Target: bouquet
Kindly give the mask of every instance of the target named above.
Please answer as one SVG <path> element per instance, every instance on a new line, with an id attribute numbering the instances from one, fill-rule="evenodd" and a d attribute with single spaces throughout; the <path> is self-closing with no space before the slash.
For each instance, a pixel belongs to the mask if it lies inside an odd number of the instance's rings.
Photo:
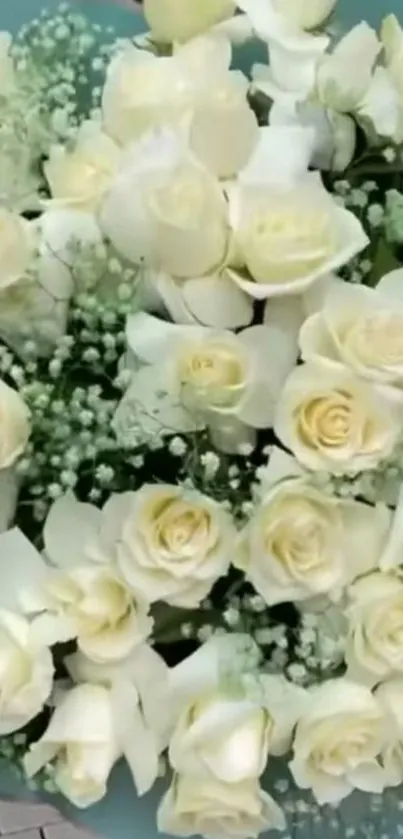
<path id="1" fill-rule="evenodd" d="M 339 804 L 355 790 L 363 790 L 365 815 L 400 804 L 393 789 L 403 782 L 403 349 L 403 32 L 395 16 L 386 16 L 379 34 L 364 21 L 344 35 L 333 20 L 334 0 L 145 0 L 144 11 L 151 31 L 137 39 L 118 40 L 64 6 L 29 23 L 14 40 L 3 32 L 0 42 L 0 753 L 33 788 L 61 794 L 82 809 L 106 796 L 109 775 L 116 761 L 126 759 L 138 796 L 148 792 L 158 777 L 167 775 L 167 790 L 158 809 L 158 829 L 174 835 L 245 839 L 270 829 L 294 831 L 300 823 L 337 825 Z M 267 49 L 267 59 L 246 75 L 236 68 L 238 46 L 254 37 Z"/>

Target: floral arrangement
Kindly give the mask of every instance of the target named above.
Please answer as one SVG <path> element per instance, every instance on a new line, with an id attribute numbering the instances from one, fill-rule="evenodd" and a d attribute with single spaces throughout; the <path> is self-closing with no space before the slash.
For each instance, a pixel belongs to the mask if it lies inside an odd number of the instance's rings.
<path id="1" fill-rule="evenodd" d="M 0 753 L 33 788 L 61 794 L 82 809 L 106 795 L 109 774 L 117 760 L 126 759 L 139 796 L 166 774 L 170 784 L 158 811 L 158 828 L 172 835 L 246 839 L 269 829 L 293 830 L 305 819 L 333 824 L 340 802 L 357 789 L 367 793 L 365 807 L 372 813 L 403 779 L 403 273 L 403 31 L 395 17 L 386 16 L 379 34 L 364 21 L 344 35 L 333 20 L 334 0 L 144 0 L 150 32 L 134 40 L 119 40 L 71 11 L 67 4 L 28 23 L 15 39 L 3 33 L 0 44 Z M 249 77 L 235 68 L 237 47 L 253 37 L 266 49 L 266 63 L 255 64 Z M 279 781 L 269 777 L 275 765 L 289 773 Z"/>

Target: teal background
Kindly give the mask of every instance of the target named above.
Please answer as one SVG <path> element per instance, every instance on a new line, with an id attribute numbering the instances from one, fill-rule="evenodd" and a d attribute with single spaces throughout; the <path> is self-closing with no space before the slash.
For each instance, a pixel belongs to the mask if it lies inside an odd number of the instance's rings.
<path id="1" fill-rule="evenodd" d="M 164 782 L 159 782 L 150 794 L 141 799 L 137 798 L 131 780 L 123 767 L 119 766 L 112 775 L 108 795 L 100 804 L 86 811 L 79 811 L 58 800 L 57 804 L 68 817 L 81 823 L 107 839 L 157 839 L 155 816 L 157 805 L 165 786 Z M 72 6 L 102 25 L 113 26 L 117 34 L 128 36 L 137 34 L 145 28 L 141 16 L 110 4 L 93 0 L 71 0 Z M 378 27 L 383 15 L 394 11 L 403 21 L 403 0 L 339 0 L 338 19 L 342 30 L 363 19 Z M 0 30 L 17 31 L 19 27 L 37 15 L 43 7 L 54 9 L 59 5 L 59 0 L 0 0 Z M 0 796 L 26 799 L 30 796 L 25 786 L 17 781 L 4 766 L 0 771 Z M 362 801 L 357 797 L 350 797 L 344 819 L 344 827 L 360 822 L 362 815 Z M 256 49 L 249 47 L 237 59 L 245 68 L 256 56 Z M 323 831 L 325 822 L 318 828 L 312 830 L 312 826 L 304 832 L 304 839 L 311 839 L 315 836 L 327 839 Z M 396 831 L 397 820 L 388 825 L 388 838 L 392 839 Z M 342 827 L 336 838 L 341 839 L 345 832 Z M 336 836 L 329 823 L 329 835 Z M 204 1 L 194 0 L 195 3 Z"/>

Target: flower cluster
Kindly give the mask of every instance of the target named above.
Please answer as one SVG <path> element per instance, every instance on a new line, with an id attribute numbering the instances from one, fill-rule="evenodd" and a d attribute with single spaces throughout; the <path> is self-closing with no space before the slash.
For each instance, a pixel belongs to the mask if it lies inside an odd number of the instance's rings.
<path id="1" fill-rule="evenodd" d="M 270 829 L 295 829 L 302 814 L 284 794 L 292 785 L 261 778 L 279 757 L 296 789 L 310 793 L 308 808 L 319 819 L 322 805 L 337 805 L 355 789 L 379 795 L 403 782 L 403 401 L 403 32 L 393 15 L 385 18 L 379 34 L 364 21 L 336 42 L 327 25 L 337 0 L 144 0 L 144 13 L 151 31 L 137 40 L 115 40 L 64 7 L 27 25 L 14 42 L 5 32 L 0 39 L 0 753 L 16 764 L 29 784 L 62 794 L 82 809 L 106 795 L 110 771 L 124 757 L 140 796 L 168 769 L 173 775 L 156 817 L 161 832 L 212 839 L 248 839 Z M 268 63 L 254 65 L 249 76 L 237 68 L 237 45 L 254 38 L 267 47 Z"/>

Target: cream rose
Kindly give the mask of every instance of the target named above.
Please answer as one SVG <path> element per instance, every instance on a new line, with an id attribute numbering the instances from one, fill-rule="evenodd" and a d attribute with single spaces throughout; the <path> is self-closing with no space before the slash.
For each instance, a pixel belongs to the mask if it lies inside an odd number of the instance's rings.
<path id="1" fill-rule="evenodd" d="M 1 681 L 0 698 L 1 702 L 0 717 L 0 735 L 5 736 L 22 728 L 31 720 L 39 714 L 51 694 L 54 671 L 52 657 L 50 650 L 33 638 L 29 622 L 21 616 L 0 608 L 0 665 Z M 13 561 L 12 554 L 8 560 Z"/>
<path id="2" fill-rule="evenodd" d="M 309 30 L 316 28 L 325 22 L 335 7 L 337 0 L 273 0 L 273 6 L 289 23 L 298 28 Z"/>
<path id="3" fill-rule="evenodd" d="M 310 316 L 303 325 L 300 334 L 300 345 L 303 358 L 307 361 L 317 361 L 328 366 L 346 365 L 361 377 L 403 389 L 403 308 L 400 297 L 400 291 L 403 273 L 400 269 L 385 276 L 378 284 L 377 288 L 369 288 L 339 281 L 333 283 L 320 311 Z"/>
<path id="4" fill-rule="evenodd" d="M 311 699 L 308 709 L 297 724 L 293 747 L 294 758 L 289 765 L 296 784 L 303 789 L 311 789 L 319 804 L 331 803 L 335 805 L 357 788 L 367 792 L 382 792 L 386 783 L 385 773 L 378 759 L 389 740 L 390 728 L 382 707 L 368 689 L 345 678 L 329 680 L 311 691 Z"/>
<path id="5" fill-rule="evenodd" d="M 113 765 L 121 755 L 121 750 L 117 735 L 110 690 L 100 686 L 85 684 L 74 688 L 63 695 L 56 707 L 48 727 L 41 739 L 32 745 L 24 760 L 25 770 L 29 778 L 33 776 L 44 766 L 54 761 L 55 770 L 52 778 L 63 795 L 77 807 L 85 808 L 99 801 L 106 793 L 107 781 Z"/>
<path id="6" fill-rule="evenodd" d="M 29 411 L 23 400 L 17 392 L 0 380 L 0 469 L 5 469 L 13 465 L 24 450 L 29 437 L 30 431 Z"/>
<path id="7" fill-rule="evenodd" d="M 270 310 L 271 319 L 262 325 L 243 330 L 236 335 L 228 331 L 220 331 L 200 326 L 177 326 L 141 312 L 128 318 L 126 332 L 129 352 L 126 357 L 126 365 L 132 372 L 131 383 L 115 415 L 114 424 L 119 440 L 135 446 L 137 440 L 148 439 L 156 434 L 162 436 L 173 431 L 186 432 L 207 426 L 217 447 L 224 450 L 237 452 L 244 441 L 254 445 L 255 429 L 272 425 L 276 403 L 283 385 L 297 358 L 297 326 L 291 313 L 281 302 Z M 267 362 L 276 356 L 281 345 L 281 355 L 274 364 Z"/>
<path id="8" fill-rule="evenodd" d="M 373 508 L 355 501 L 343 502 L 325 495 L 313 487 L 306 478 L 296 478 L 281 482 L 268 493 L 247 524 L 241 537 L 240 554 L 236 564 L 241 567 L 252 584 L 270 606 L 280 602 L 305 600 L 325 593 L 333 600 L 338 600 L 344 588 L 352 579 L 376 566 L 385 544 L 390 518 L 386 508 Z M 367 541 L 368 549 L 363 557 L 359 547 L 363 537 Z"/>
<path id="9" fill-rule="evenodd" d="M 395 677 L 381 684 L 375 691 L 375 696 L 390 717 L 391 723 L 393 727 L 394 736 L 390 744 L 384 750 L 382 756 L 382 760 L 387 778 L 387 786 L 399 786 L 403 781 L 403 677 Z"/>
<path id="10" fill-rule="evenodd" d="M 194 153 L 207 169 L 223 180 L 233 178 L 246 164 L 258 141 L 259 133 L 257 118 L 248 103 L 247 96 L 249 85 L 248 79 L 240 71 L 222 72 L 213 79 L 206 75 L 206 88 L 196 93 L 192 118 L 189 130 L 189 145 Z"/>
<path id="11" fill-rule="evenodd" d="M 45 552 L 53 567 L 48 568 L 41 586 L 40 614 L 34 620 L 36 631 L 53 643 L 77 638 L 79 649 L 91 660 L 105 664 L 126 658 L 134 648 L 146 640 L 152 630 L 153 622 L 149 615 L 149 606 L 140 594 L 129 589 L 113 562 L 113 551 L 103 547 L 101 538 L 102 514 L 97 508 L 77 502 L 72 494 L 67 494 L 52 505 L 45 524 L 44 533 Z"/>
<path id="12" fill-rule="evenodd" d="M 239 287 L 254 298 L 263 299 L 278 296 L 300 294 L 321 278 L 345 264 L 366 246 L 367 239 L 361 225 L 353 214 L 340 207 L 315 176 L 306 171 L 315 148 L 315 134 L 311 129 L 282 126 L 271 126 L 261 130 L 260 142 L 235 186 L 229 191 L 231 224 L 237 264 L 231 275 Z M 293 143 L 301 145 L 298 151 L 289 150 Z"/>
<path id="13" fill-rule="evenodd" d="M 119 156 L 119 149 L 109 137 L 102 133 L 101 128 L 94 122 L 89 121 L 83 123 L 78 132 L 75 146 L 73 150 L 69 150 L 64 147 L 54 147 L 50 150 L 49 159 L 44 167 L 45 175 L 49 184 L 52 197 L 51 203 L 53 206 L 77 209 L 90 212 L 96 210 L 103 196 L 110 186 L 117 168 Z"/>
<path id="14" fill-rule="evenodd" d="M 346 659 L 349 672 L 370 683 L 374 684 L 394 674 L 403 672 L 403 582 L 399 575 L 392 573 L 376 572 L 358 581 L 350 590 L 350 605 L 348 610 L 349 626 L 349 633 L 346 651 Z"/>
<path id="15" fill-rule="evenodd" d="M 133 648 L 144 641 L 151 633 L 153 621 L 148 614 L 149 608 L 142 598 L 133 594 L 113 568 L 93 565 L 68 571 L 50 572 L 44 591 L 45 600 L 48 605 L 44 618 L 51 634 L 55 639 L 59 633 L 60 641 L 76 637 L 79 649 L 92 660 L 105 663 L 124 658 L 132 652 Z M 45 621 L 39 617 L 36 622 L 37 627 Z"/>
<path id="16" fill-rule="evenodd" d="M 218 503 L 200 493 L 174 486 L 159 484 L 143 486 L 139 491 L 113 496 L 103 509 L 103 536 L 115 549 L 118 566 L 123 577 L 131 589 L 149 602 L 163 600 L 178 607 L 193 608 L 207 595 L 215 581 L 227 571 L 235 536 L 234 525 L 230 516 Z"/>
<path id="17" fill-rule="evenodd" d="M 227 252 L 229 235 L 226 200 L 216 179 L 194 159 L 173 134 L 163 131 L 130 148 L 127 158 L 104 203 L 101 212 L 101 226 L 119 252 L 134 263 L 140 263 L 183 279 L 202 276 L 218 268 L 223 262 Z M 124 217 L 117 211 L 123 204 L 125 208 Z"/>
<path id="18" fill-rule="evenodd" d="M 275 431 L 279 438 L 304 466 L 312 470 L 324 470 L 336 474 L 353 474 L 373 468 L 390 455 L 401 436 L 402 420 L 402 410 L 385 389 L 375 387 L 354 377 L 346 368 L 328 369 L 313 363 L 307 363 L 296 368 L 287 381 L 281 396 L 275 423 Z"/>
<path id="19" fill-rule="evenodd" d="M 238 700 L 222 695 L 207 697 L 201 697 L 189 706 L 180 717 L 171 739 L 169 749 L 170 765 L 179 773 L 204 778 L 211 776 L 222 782 L 237 783 L 259 777 L 265 769 L 267 760 L 270 731 L 270 718 L 266 710 L 247 700 Z"/>
<path id="20" fill-rule="evenodd" d="M 172 124 L 176 126 L 190 104 L 191 83 L 173 57 L 157 57 L 145 50 L 136 47 L 127 42 L 112 60 L 108 68 L 102 99 L 102 109 L 103 125 L 107 134 L 120 144 L 125 145 L 139 138 L 155 127 Z"/>
<path id="21" fill-rule="evenodd" d="M 226 784 L 213 778 L 200 781 L 191 777 L 179 775 L 175 777 L 171 787 L 162 800 L 157 814 L 158 828 L 161 832 L 182 836 L 200 835 L 206 839 L 217 837 L 224 839 L 254 839 L 267 830 L 283 830 L 286 825 L 282 810 L 266 792 L 262 791 L 255 780 L 238 783 Z"/>
<path id="22" fill-rule="evenodd" d="M 305 692 L 287 681 L 282 676 L 264 675 L 239 673 L 239 696 L 230 696 L 225 689 L 225 673 L 220 674 L 224 687 L 205 692 L 199 689 L 197 695 L 187 704 L 179 715 L 170 740 L 169 749 L 170 763 L 177 773 L 202 778 L 214 777 L 219 782 L 238 783 L 260 777 L 265 769 L 269 754 L 278 756 L 286 753 L 290 746 L 294 726 L 303 709 L 306 698 Z M 170 680 L 175 685 L 175 674 Z M 234 661 L 231 666 L 236 670 Z"/>
<path id="23" fill-rule="evenodd" d="M 157 40 L 168 43 L 188 41 L 200 34 L 207 31 L 216 24 L 223 20 L 232 16 L 236 7 L 236 0 L 206 0 L 201 4 L 196 4 L 191 0 L 144 0 L 144 13 L 153 35 Z"/>

